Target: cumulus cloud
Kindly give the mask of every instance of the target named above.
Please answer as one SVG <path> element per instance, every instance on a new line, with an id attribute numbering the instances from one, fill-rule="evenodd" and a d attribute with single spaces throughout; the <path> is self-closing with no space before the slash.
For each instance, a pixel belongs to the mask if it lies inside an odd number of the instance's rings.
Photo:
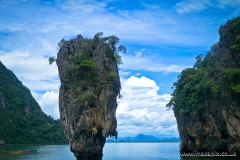
<path id="1" fill-rule="evenodd" d="M 56 65 L 49 65 L 47 60 L 49 56 L 56 56 L 56 49 L 58 41 L 63 38 L 69 39 L 79 34 L 89 38 L 99 31 L 104 32 L 104 36 L 112 35 L 116 35 L 126 43 L 137 44 L 144 48 L 146 44 L 153 48 L 160 45 L 177 46 L 206 46 L 207 40 L 211 44 L 215 40 L 214 36 L 209 36 L 209 31 L 212 32 L 205 23 L 213 20 L 209 18 L 207 22 L 198 18 L 195 20 L 190 17 L 186 17 L 182 15 L 177 15 L 173 12 L 157 5 L 148 5 L 143 9 L 135 8 L 131 10 L 126 10 L 117 8 L 109 11 L 108 1 L 97 1 L 93 0 L 87 1 L 64 1 L 44 2 L 28 1 L 22 2 L 13 0 L 0 2 L 0 14 L 5 16 L 0 16 L 0 60 L 5 64 L 7 68 L 11 69 L 23 83 L 26 86 L 30 89 L 33 95 L 47 114 L 52 114 L 56 119 L 58 114 L 57 90 L 60 84 Z M 143 132 L 148 133 L 152 131 L 156 133 L 177 133 L 175 119 L 172 112 L 166 111 L 165 106 L 171 96 L 168 94 L 158 95 L 157 92 L 160 88 L 155 81 L 137 74 L 127 79 L 123 79 L 132 74 L 129 70 L 134 70 L 138 72 L 144 71 L 169 73 L 170 72 L 180 72 L 185 68 L 190 67 L 179 63 L 165 63 L 160 60 L 159 56 L 150 56 L 145 54 L 146 50 L 142 49 L 122 56 L 124 64 L 120 66 L 120 75 L 122 78 L 122 93 L 124 97 L 118 101 L 120 102 L 117 112 L 119 126 L 118 128 L 121 134 L 130 133 L 134 134 Z M 223 9 L 227 6 L 240 8 L 240 2 L 235 0 L 206 0 L 200 1 L 184 0 L 176 4 L 175 8 L 178 13 L 189 13 L 195 11 L 202 11 L 212 6 Z"/>
<path id="2" fill-rule="evenodd" d="M 42 94 L 36 93 L 38 92 L 31 91 L 32 96 L 33 96 L 36 101 L 40 101 L 42 97 Z"/>
<path id="3" fill-rule="evenodd" d="M 40 54 L 33 54 L 29 52 L 17 51 L 10 52 L 6 52 L 0 51 L 0 59 L 4 65 L 5 65 L 16 74 L 18 78 L 22 81 L 24 85 L 28 87 L 31 91 L 54 90 L 58 89 L 60 82 L 58 76 L 58 72 L 57 67 L 55 64 L 51 65 L 49 65 L 47 58 L 45 58 Z"/>
<path id="4" fill-rule="evenodd" d="M 58 99 L 58 95 L 59 95 L 58 91 L 47 91 L 47 92 L 43 94 L 41 98 L 38 102 L 43 112 L 44 111 L 47 115 L 51 115 L 51 116 L 55 118 L 53 119 L 58 119 L 60 118 L 59 114 Z"/>
<path id="5" fill-rule="evenodd" d="M 157 90 L 158 92 L 159 88 L 154 80 L 148 78 L 143 76 L 141 77 L 136 77 L 132 76 L 127 79 L 121 79 L 122 88 L 121 92 L 122 98 L 118 100 L 119 102 L 117 110 L 118 127 L 119 135 L 123 137 L 129 135 L 135 136 L 135 135 L 140 133 L 158 135 L 162 134 L 177 135 L 178 133 L 176 126 L 176 121 L 172 111 L 167 111 L 165 106 L 169 101 L 171 97 L 169 94 L 158 95 Z"/>

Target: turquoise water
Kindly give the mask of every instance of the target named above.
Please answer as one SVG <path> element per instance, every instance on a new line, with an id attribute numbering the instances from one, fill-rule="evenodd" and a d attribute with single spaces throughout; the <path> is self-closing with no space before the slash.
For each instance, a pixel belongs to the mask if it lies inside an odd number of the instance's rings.
<path id="1" fill-rule="evenodd" d="M 102 160 L 193 160 L 191 159 L 198 160 L 209 160 L 226 159 L 227 157 L 180 157 L 179 150 L 179 143 L 116 143 L 106 143 L 103 152 L 103 156 Z M 6 146 L 0 146 L 0 150 L 5 149 L 32 149 L 37 150 L 37 153 L 26 154 L 12 155 L 5 154 L 0 151 L 0 160 L 77 160 L 70 151 L 68 145 L 8 145 Z M 236 157 L 232 158 L 229 157 L 232 160 L 238 159 Z"/>

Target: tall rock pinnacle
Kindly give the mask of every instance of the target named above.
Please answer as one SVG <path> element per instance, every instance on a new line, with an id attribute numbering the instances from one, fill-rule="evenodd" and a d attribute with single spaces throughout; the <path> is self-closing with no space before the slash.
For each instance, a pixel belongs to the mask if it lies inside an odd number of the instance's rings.
<path id="1" fill-rule="evenodd" d="M 116 36 L 110 36 L 116 38 L 112 46 L 112 41 L 109 37 L 101 38 L 102 33 L 97 35 L 92 39 L 86 39 L 79 35 L 74 39 L 67 41 L 62 41 L 57 57 L 56 63 L 58 67 L 61 84 L 59 96 L 59 105 L 61 124 L 71 149 L 77 159 L 83 159 L 82 157 L 89 159 L 95 156 L 102 156 L 102 151 L 107 137 L 112 136 L 117 137 L 117 130 L 116 132 L 117 124 L 116 115 L 117 101 L 116 101 L 118 94 L 120 97 L 120 91 L 121 87 L 120 82 L 117 64 L 118 62 L 115 44 L 117 44 L 119 40 Z"/>

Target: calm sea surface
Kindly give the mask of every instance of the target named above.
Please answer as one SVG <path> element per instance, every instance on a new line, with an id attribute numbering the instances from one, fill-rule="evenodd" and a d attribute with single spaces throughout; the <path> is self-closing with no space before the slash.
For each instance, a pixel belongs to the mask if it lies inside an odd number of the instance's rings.
<path id="1" fill-rule="evenodd" d="M 198 160 L 209 160 L 226 159 L 227 157 L 222 158 L 218 157 L 187 157 L 181 158 L 179 152 L 179 143 L 116 143 L 106 143 L 103 150 L 103 156 L 102 160 L 193 160 L 191 159 Z M 9 145 L 5 146 L 0 146 L 0 150 L 5 149 L 32 149 L 37 150 L 37 153 L 25 154 L 13 155 L 5 154 L 0 151 L 0 160 L 76 160 L 73 154 L 70 150 L 68 145 Z M 228 157 L 232 160 L 234 160 L 238 158 Z"/>

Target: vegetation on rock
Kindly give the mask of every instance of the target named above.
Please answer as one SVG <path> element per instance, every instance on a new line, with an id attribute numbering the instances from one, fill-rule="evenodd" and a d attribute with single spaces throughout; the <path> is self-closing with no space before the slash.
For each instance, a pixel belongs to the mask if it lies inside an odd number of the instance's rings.
<path id="1" fill-rule="evenodd" d="M 178 77 L 178 81 L 173 84 L 174 88 L 172 95 L 173 96 L 170 101 L 166 106 L 170 109 L 172 109 L 180 112 L 180 114 L 185 115 L 183 120 L 185 125 L 185 121 L 189 119 L 188 118 L 192 110 L 199 114 L 204 111 L 205 101 L 208 100 L 216 99 L 219 97 L 220 89 L 220 85 L 218 81 L 214 76 L 215 53 L 217 48 L 218 44 L 215 44 L 211 49 L 206 56 L 200 55 L 196 56 L 196 62 L 193 68 L 188 68 L 182 71 L 182 72 Z"/>
<path id="2" fill-rule="evenodd" d="M 55 57 L 49 57 L 49 59 L 48 60 L 50 65 L 54 63 L 52 62 L 55 62 Z"/>
<path id="3" fill-rule="evenodd" d="M 117 37 L 113 35 L 111 36 L 105 37 L 101 37 L 103 36 L 103 32 L 97 32 L 99 33 L 95 34 L 94 39 L 99 40 L 103 42 L 108 45 L 112 53 L 112 54 L 116 61 L 118 65 L 123 64 L 122 60 L 121 59 L 121 55 L 120 57 L 119 52 L 121 52 L 126 53 L 127 51 L 126 47 L 122 45 L 117 46 L 119 42 L 120 39 Z"/>
<path id="4" fill-rule="evenodd" d="M 51 117 L 42 112 L 40 107 L 36 101 L 32 96 L 28 88 L 23 85 L 17 78 L 12 71 L 8 70 L 0 61 L 0 123 L 0 136 L 4 139 L 7 144 L 26 144 L 49 143 L 66 143 L 65 137 L 60 124 L 60 120 L 55 120 Z"/>
<path id="5" fill-rule="evenodd" d="M 165 106 L 169 109 L 173 109 L 177 122 L 181 140 L 180 152 L 219 151 L 230 152 L 236 152 L 239 157 L 240 154 L 238 145 L 240 137 L 239 127 L 240 123 L 240 54 L 240 17 L 230 20 L 229 20 L 226 25 L 221 26 L 219 30 L 220 37 L 220 41 L 212 47 L 210 51 L 205 56 L 201 54 L 196 57 L 196 62 L 192 68 L 188 68 L 182 71 L 178 78 L 178 81 L 173 84 L 173 91 L 171 101 Z"/>
<path id="6" fill-rule="evenodd" d="M 117 137 L 117 122 L 116 118 L 117 98 L 120 93 L 121 85 L 118 70 L 118 64 L 122 64 L 121 56 L 118 54 L 121 52 L 125 53 L 127 48 L 119 44 L 119 38 L 115 36 L 103 37 L 103 32 L 98 32 L 93 39 L 84 38 L 80 35 L 73 39 L 64 42 L 58 52 L 56 62 L 58 69 L 61 82 L 59 97 L 59 105 L 61 122 L 72 152 L 80 159 L 79 155 L 102 155 L 102 149 L 105 143 L 106 137 Z"/>

